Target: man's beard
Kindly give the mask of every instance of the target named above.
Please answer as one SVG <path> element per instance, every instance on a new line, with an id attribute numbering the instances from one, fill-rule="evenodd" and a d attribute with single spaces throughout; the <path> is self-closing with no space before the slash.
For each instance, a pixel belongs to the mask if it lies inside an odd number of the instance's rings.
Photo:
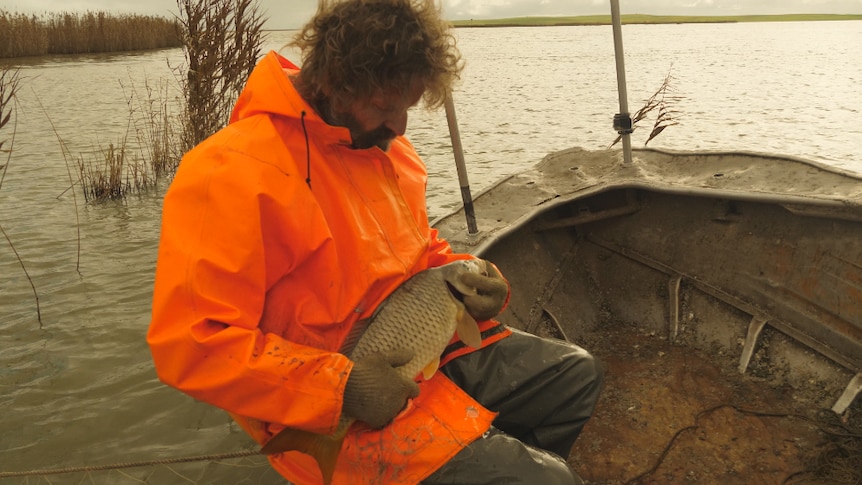
<path id="1" fill-rule="evenodd" d="M 361 131 L 349 126 L 354 148 L 361 149 L 367 149 L 376 146 L 384 151 L 388 150 L 392 141 L 397 135 L 383 124 L 371 131 Z"/>
<path id="2" fill-rule="evenodd" d="M 351 134 L 352 146 L 357 149 L 366 149 L 376 146 L 386 152 L 397 135 L 383 124 L 372 130 L 368 131 L 364 130 L 358 120 L 348 112 L 336 111 L 328 99 L 322 96 L 318 97 L 313 96 L 303 87 L 303 83 L 297 78 L 294 83 L 303 98 L 308 101 L 328 124 L 347 128 Z"/>

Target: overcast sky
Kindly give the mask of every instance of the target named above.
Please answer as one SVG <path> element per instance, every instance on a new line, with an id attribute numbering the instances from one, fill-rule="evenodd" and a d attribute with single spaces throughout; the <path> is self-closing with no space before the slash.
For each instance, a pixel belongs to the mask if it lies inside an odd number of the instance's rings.
<path id="1" fill-rule="evenodd" d="M 862 0 L 620 0 L 622 13 L 635 13 L 665 15 L 725 15 L 807 13 L 862 14 Z M 442 0 L 445 16 L 449 19 L 470 19 L 499 18 L 534 15 L 579 15 L 606 14 L 610 13 L 609 0 Z M 71 12 L 102 11 L 116 13 L 154 14 L 168 16 L 178 13 L 177 0 L 0 0 L 0 8 L 13 12 Z M 315 12 L 317 0 L 258 0 L 269 20 L 265 28 L 273 29 L 298 28 Z"/>

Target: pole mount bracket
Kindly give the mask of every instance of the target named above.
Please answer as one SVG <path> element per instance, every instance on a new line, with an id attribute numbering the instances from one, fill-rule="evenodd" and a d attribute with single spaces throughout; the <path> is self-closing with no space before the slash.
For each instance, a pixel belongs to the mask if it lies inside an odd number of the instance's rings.
<path id="1" fill-rule="evenodd" d="M 621 135 L 625 135 L 633 133 L 633 122 L 630 113 L 618 113 L 614 115 L 613 122 L 613 128 Z"/>

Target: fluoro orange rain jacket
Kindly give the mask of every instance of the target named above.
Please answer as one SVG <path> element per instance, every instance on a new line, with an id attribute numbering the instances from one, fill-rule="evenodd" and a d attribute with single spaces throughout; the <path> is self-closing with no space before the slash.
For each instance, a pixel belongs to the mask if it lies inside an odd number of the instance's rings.
<path id="1" fill-rule="evenodd" d="M 402 136 L 393 141 L 390 151 L 351 149 L 349 130 L 328 125 L 299 96 L 286 74 L 298 68 L 272 51 L 256 66 L 231 116 L 230 124 L 186 154 L 165 198 L 151 322 L 147 338 L 160 380 L 200 400 L 226 410 L 261 445 L 286 426 L 327 434 L 334 432 L 342 410 L 342 394 L 353 363 L 338 351 L 355 321 L 370 317 L 376 306 L 407 278 L 424 269 L 472 256 L 454 253 L 429 225 L 425 205 L 426 170 L 412 146 Z M 404 484 L 420 482 L 488 429 L 494 416 L 440 373 L 433 377 L 420 383 L 420 393 L 389 426 L 377 431 L 357 422 L 346 437 L 333 478 L 333 484 Z M 315 460 L 297 451 L 270 456 L 271 465 L 295 484 L 323 483 Z M 480 322 L 486 345 L 507 335 L 495 321 Z"/>

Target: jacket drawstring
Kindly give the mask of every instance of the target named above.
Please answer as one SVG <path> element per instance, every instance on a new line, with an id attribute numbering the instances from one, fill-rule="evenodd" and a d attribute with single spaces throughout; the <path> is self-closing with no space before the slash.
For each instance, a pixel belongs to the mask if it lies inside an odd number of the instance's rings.
<path id="1" fill-rule="evenodd" d="M 306 144 L 307 166 L 307 175 L 306 182 L 310 190 L 311 188 L 310 165 L 310 154 L 309 139 L 307 130 L 305 122 L 306 111 L 304 109 L 301 113 L 301 123 L 303 130 Z"/>

